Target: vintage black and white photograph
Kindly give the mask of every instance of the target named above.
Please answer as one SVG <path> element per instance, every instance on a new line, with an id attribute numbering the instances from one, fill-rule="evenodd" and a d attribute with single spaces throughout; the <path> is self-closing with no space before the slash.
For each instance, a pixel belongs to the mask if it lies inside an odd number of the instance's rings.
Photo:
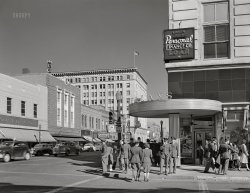
<path id="1" fill-rule="evenodd" d="M 0 193 L 176 193 L 250 193 L 250 34 L 250 0 L 0 0 Z"/>

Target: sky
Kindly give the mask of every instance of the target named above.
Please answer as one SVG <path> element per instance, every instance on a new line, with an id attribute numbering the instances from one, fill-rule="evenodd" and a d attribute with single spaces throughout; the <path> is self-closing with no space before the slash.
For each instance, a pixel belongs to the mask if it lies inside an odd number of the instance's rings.
<path id="1" fill-rule="evenodd" d="M 22 68 L 28 68 L 31 73 L 39 73 L 46 72 L 47 60 L 52 60 L 52 72 L 83 71 L 87 70 L 100 69 L 125 68 L 134 66 L 134 51 L 139 52 L 139 56 L 135 56 L 135 66 L 148 83 L 148 94 L 153 96 L 154 99 L 158 98 L 158 93 L 162 94 L 167 92 L 167 74 L 164 66 L 163 57 L 163 43 L 162 34 L 163 30 L 168 28 L 168 0 L 0 0 L 0 73 L 12 75 L 22 73 Z"/>

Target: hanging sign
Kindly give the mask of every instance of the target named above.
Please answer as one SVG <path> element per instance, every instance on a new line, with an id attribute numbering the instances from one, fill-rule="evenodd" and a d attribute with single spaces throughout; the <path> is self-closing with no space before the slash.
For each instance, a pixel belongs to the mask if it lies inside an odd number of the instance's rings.
<path id="1" fill-rule="evenodd" d="M 163 31 L 164 49 L 164 60 L 166 63 L 172 60 L 192 59 L 194 59 L 194 28 L 183 28 L 181 29 L 177 29 L 165 30 Z"/>

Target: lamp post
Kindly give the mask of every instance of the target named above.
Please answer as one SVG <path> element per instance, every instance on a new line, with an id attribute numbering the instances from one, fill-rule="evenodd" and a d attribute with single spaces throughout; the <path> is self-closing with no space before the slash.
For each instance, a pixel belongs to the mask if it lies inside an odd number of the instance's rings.
<path id="1" fill-rule="evenodd" d="M 41 142 L 41 124 L 39 124 L 39 145 Z"/>
<path id="2" fill-rule="evenodd" d="M 121 125 L 121 120 L 120 105 L 122 97 L 119 91 L 116 92 L 117 108 L 117 119 L 116 128 L 118 135 L 118 141 L 120 141 L 122 137 L 122 133 L 121 128 L 122 130 Z"/>
<path id="3" fill-rule="evenodd" d="M 161 134 L 160 132 L 161 138 L 162 143 L 163 141 L 163 121 L 161 119 L 160 123 L 161 127 Z"/>

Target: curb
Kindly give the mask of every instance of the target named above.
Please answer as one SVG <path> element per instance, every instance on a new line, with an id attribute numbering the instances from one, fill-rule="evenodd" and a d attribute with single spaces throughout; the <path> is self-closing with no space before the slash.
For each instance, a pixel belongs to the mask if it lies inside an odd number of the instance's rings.
<path id="1" fill-rule="evenodd" d="M 250 177 L 240 177 L 224 176 L 220 176 L 222 177 L 216 176 L 197 176 L 196 178 L 197 180 L 201 180 L 216 181 L 250 181 Z"/>

